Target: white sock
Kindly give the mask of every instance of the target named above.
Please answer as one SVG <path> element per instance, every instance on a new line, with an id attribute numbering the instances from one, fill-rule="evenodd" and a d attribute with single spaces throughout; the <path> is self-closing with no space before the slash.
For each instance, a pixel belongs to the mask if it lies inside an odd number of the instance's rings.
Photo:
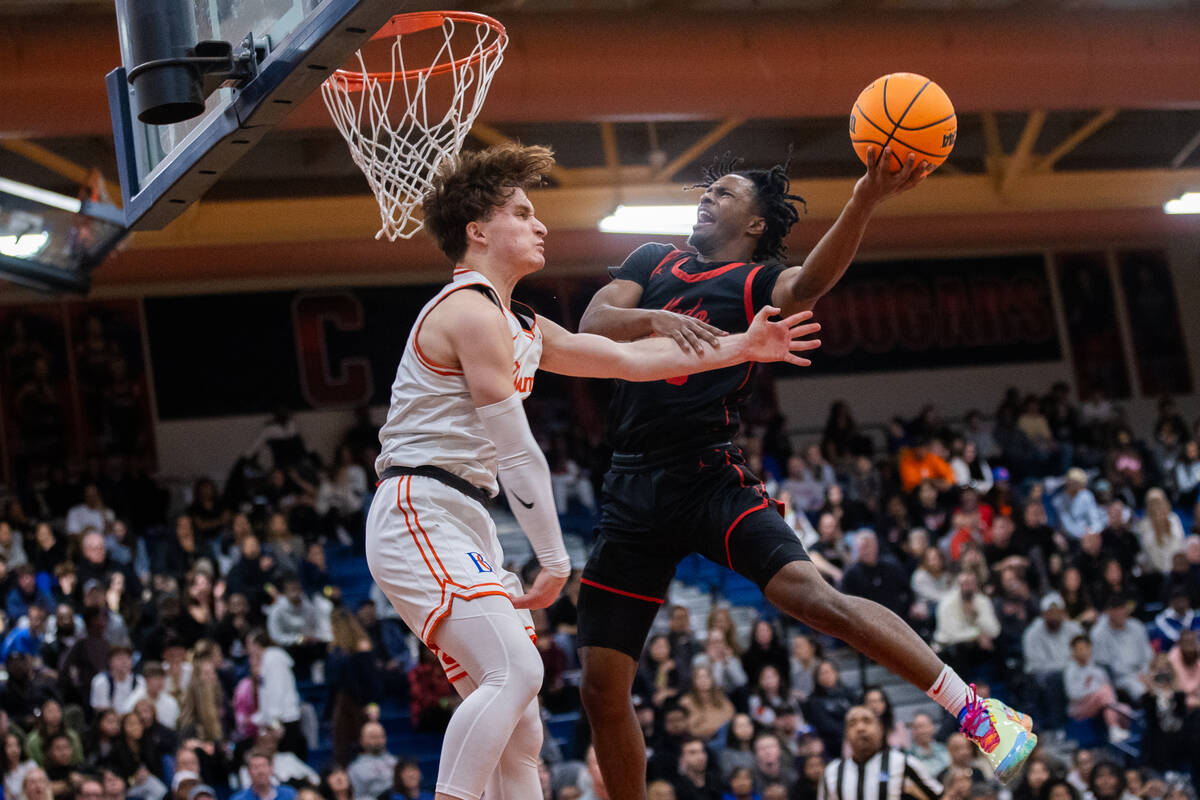
<path id="1" fill-rule="evenodd" d="M 926 692 L 928 696 L 957 718 L 962 710 L 967 705 L 969 698 L 973 699 L 974 693 L 970 688 L 955 671 L 946 665 L 936 681 Z"/>

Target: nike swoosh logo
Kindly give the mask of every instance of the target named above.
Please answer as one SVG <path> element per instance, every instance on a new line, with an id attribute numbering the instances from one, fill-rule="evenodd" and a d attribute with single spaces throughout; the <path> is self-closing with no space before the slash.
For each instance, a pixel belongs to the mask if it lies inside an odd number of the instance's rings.
<path id="1" fill-rule="evenodd" d="M 534 507 L 534 503 L 525 501 L 518 495 L 514 492 L 512 492 L 513 497 L 523 506 L 527 509 L 531 509 Z"/>

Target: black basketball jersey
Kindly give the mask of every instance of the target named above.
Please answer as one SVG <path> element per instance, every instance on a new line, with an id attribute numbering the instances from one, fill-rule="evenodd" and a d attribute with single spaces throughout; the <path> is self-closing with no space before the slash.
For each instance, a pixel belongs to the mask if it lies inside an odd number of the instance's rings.
<path id="1" fill-rule="evenodd" d="M 615 451 L 635 453 L 727 441 L 736 433 L 739 424 L 738 407 L 749 392 L 753 364 L 744 364 L 655 382 L 617 382 L 609 413 L 609 438 Z M 664 309 L 686 314 L 733 334 L 746 331 L 758 309 L 769 303 L 776 280 L 785 267 L 777 263 L 700 262 L 695 255 L 664 244 L 647 244 L 634 251 L 614 274 L 614 278 L 633 281 L 644 287 L 638 306 L 644 309 Z"/>

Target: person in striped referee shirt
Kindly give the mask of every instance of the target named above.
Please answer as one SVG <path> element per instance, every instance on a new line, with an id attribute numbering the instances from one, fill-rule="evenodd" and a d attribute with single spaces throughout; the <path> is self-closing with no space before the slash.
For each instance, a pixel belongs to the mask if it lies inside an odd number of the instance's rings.
<path id="1" fill-rule="evenodd" d="M 942 794 L 942 785 L 929 774 L 921 762 L 900 749 L 885 746 L 883 726 L 879 719 L 869 708 L 859 705 L 851 708 L 845 716 L 845 739 L 851 753 L 850 758 L 835 759 L 826 767 L 819 793 L 819 800 L 937 800 Z"/>

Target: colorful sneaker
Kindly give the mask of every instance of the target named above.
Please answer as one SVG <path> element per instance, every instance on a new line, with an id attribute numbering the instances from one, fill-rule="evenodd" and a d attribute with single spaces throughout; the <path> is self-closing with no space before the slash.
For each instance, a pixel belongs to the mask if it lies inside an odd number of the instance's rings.
<path id="1" fill-rule="evenodd" d="M 991 765 L 998 780 L 1006 785 L 1018 775 L 1025 761 L 1037 743 L 1037 736 L 1031 732 L 1032 721 L 1028 716 L 1015 711 L 1000 701 L 991 698 L 981 699 L 975 697 L 973 684 L 971 690 L 971 699 L 959 715 L 961 731 L 982 750 Z"/>

